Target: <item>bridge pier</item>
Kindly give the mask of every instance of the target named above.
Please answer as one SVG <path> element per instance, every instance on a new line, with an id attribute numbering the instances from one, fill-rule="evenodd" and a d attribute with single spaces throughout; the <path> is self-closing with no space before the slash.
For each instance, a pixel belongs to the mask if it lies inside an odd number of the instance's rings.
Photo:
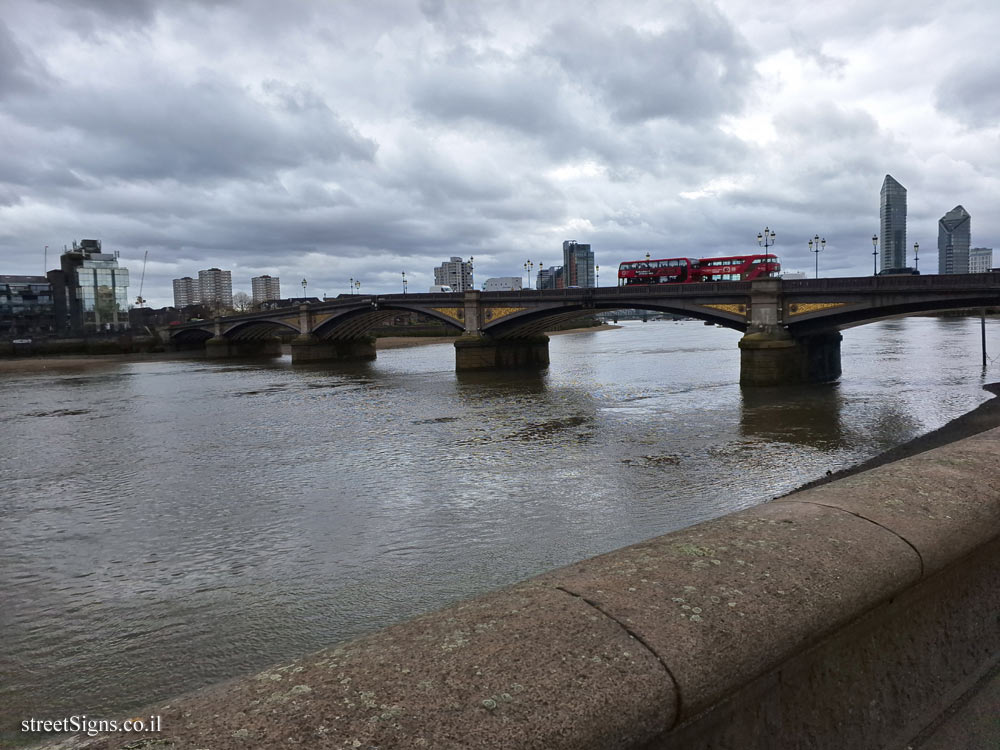
<path id="1" fill-rule="evenodd" d="M 456 371 L 499 369 L 543 368 L 549 366 L 548 336 L 543 335 L 514 339 L 496 339 L 489 336 L 480 335 L 476 336 L 464 336 L 455 341 Z"/>
<path id="2" fill-rule="evenodd" d="M 376 359 L 375 337 L 367 337 L 359 339 L 320 339 L 311 334 L 296 336 L 291 343 L 292 364 L 327 361 L 366 361 Z"/>
<path id="3" fill-rule="evenodd" d="M 281 356 L 281 341 L 277 338 L 246 340 L 233 340 L 220 336 L 216 336 L 205 341 L 206 356 L 210 358 L 274 357 Z"/>
<path id="4" fill-rule="evenodd" d="M 741 385 L 766 386 L 829 382 L 837 379 L 841 373 L 840 344 L 842 337 L 838 331 L 827 332 L 797 339 L 781 327 L 769 327 L 745 334 L 739 343 L 741 354 Z"/>

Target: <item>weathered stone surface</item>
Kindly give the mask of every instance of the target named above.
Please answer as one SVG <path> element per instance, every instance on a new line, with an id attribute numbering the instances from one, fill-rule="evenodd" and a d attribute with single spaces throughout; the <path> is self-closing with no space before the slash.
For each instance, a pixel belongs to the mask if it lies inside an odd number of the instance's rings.
<path id="1" fill-rule="evenodd" d="M 618 621 L 656 653 L 674 677 L 681 696 L 681 719 L 697 713 L 798 650 L 805 648 L 920 578 L 919 560 L 911 548 L 892 533 L 843 511 L 807 504 L 788 502 L 761 506 L 706 523 L 550 573 L 539 579 L 582 597 Z"/>
<path id="2" fill-rule="evenodd" d="M 922 558 L 925 575 L 929 575 L 969 553 L 996 536 L 1000 530 L 1000 489 L 993 474 L 982 469 L 995 463 L 1000 452 L 1000 429 L 994 429 L 955 443 L 891 464 L 778 499 L 775 503 L 813 503 L 850 512 L 892 531 L 912 545 Z"/>
<path id="3" fill-rule="evenodd" d="M 509 589 L 434 613 L 239 681 L 191 695 L 145 713 L 162 714 L 164 748 L 267 748 L 292 746 L 342 748 L 510 748 L 546 750 L 585 748 L 629 748 L 641 745 L 673 724 L 676 699 L 669 676 L 655 657 L 611 619 L 566 592 L 528 585 Z M 129 742 L 128 736 L 74 741 L 63 747 L 120 748 Z"/>

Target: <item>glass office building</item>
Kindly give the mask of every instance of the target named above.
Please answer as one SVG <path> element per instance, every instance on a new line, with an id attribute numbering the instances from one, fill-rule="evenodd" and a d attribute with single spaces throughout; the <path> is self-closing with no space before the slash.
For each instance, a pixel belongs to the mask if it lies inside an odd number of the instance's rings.
<path id="1" fill-rule="evenodd" d="M 117 331 L 127 329 L 129 325 L 128 309 L 129 305 L 128 295 L 129 275 L 128 269 L 119 267 L 116 254 L 102 252 L 100 240 L 83 240 L 61 255 L 61 270 L 58 281 L 53 287 L 58 319 L 62 316 L 61 310 L 65 310 L 69 329 L 77 334 Z"/>
<path id="2" fill-rule="evenodd" d="M 907 190 L 887 173 L 882 186 L 880 196 L 881 256 L 881 271 L 906 268 L 906 238 Z"/>
<path id="3" fill-rule="evenodd" d="M 960 204 L 939 219 L 938 252 L 938 274 L 962 274 L 969 273 L 969 259 L 971 240 L 971 215 Z"/>

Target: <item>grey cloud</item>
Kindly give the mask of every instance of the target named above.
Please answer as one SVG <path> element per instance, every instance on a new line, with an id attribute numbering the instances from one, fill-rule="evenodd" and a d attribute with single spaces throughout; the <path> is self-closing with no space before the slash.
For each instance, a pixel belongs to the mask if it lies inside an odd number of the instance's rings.
<path id="1" fill-rule="evenodd" d="M 373 160 L 377 147 L 375 142 L 360 135 L 352 125 L 343 121 L 315 95 L 270 81 L 265 88 L 271 102 L 257 101 L 245 91 L 223 80 L 203 80 L 187 87 L 165 80 L 147 81 L 145 85 L 93 91 L 70 89 L 54 92 L 51 98 L 20 102 L 10 108 L 11 114 L 25 121 L 51 127 L 49 154 L 97 179 L 183 180 L 196 181 L 223 178 L 264 179 L 280 169 L 293 168 L 312 161 L 333 162 L 342 159 Z"/>
<path id="2" fill-rule="evenodd" d="M 617 26 L 608 30 L 595 28 L 581 21 L 565 22 L 555 25 L 538 47 L 538 52 L 557 61 L 571 80 L 579 81 L 596 93 L 601 101 L 619 121 L 632 122 L 663 117 L 681 120 L 710 120 L 741 108 L 748 84 L 753 80 L 753 58 L 749 48 L 725 17 L 710 7 L 687 5 L 684 9 L 680 25 L 655 34 L 626 26 Z"/>
<path id="3" fill-rule="evenodd" d="M 22 49 L 9 28 L 0 20 L 0 101 L 14 94 L 34 92 L 51 83 L 51 78 L 36 55 Z"/>
<path id="4" fill-rule="evenodd" d="M 940 82 L 935 91 L 935 105 L 938 111 L 967 126 L 979 128 L 986 127 L 995 127 L 1000 117 L 1000 87 L 996 84 L 1000 77 L 1000 60 L 995 56 L 970 61 L 957 67 Z"/>

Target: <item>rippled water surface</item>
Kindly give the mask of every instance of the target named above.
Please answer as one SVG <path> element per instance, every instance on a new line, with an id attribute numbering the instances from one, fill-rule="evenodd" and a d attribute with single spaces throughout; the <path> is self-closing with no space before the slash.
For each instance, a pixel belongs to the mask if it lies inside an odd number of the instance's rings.
<path id="1" fill-rule="evenodd" d="M 103 717 L 289 658 L 525 577 L 768 499 L 830 471 L 849 466 L 947 422 L 988 398 L 980 385 L 998 379 L 995 365 L 980 369 L 979 320 L 910 318 L 845 331 L 841 383 L 792 389 L 740 390 L 738 333 L 693 322 L 625 323 L 622 329 L 552 337 L 551 366 L 544 374 L 456 374 L 451 344 L 383 351 L 375 364 L 294 368 L 286 358 L 266 363 L 220 364 L 197 360 L 111 364 L 85 373 L 0 375 L 0 597 L 0 738 L 15 739 L 20 720 L 80 713 Z M 987 321 L 990 351 L 1000 346 L 1000 325 Z"/>

